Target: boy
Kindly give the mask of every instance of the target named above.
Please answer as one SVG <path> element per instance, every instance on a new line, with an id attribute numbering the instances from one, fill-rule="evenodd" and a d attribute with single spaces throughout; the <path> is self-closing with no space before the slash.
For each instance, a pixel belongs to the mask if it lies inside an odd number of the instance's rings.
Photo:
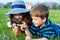
<path id="1" fill-rule="evenodd" d="M 38 5 L 32 9 L 31 14 L 33 21 L 34 24 L 31 26 L 30 31 L 33 35 L 40 35 L 38 36 L 42 37 L 43 40 L 46 39 L 47 40 L 51 38 L 52 37 L 59 37 L 59 33 L 60 34 L 58 29 L 57 29 L 59 26 L 55 24 L 52 24 L 50 20 L 48 19 L 49 13 L 48 8 L 44 5 Z M 34 27 L 34 25 L 35 25 L 35 26 Z M 57 30 L 58 30 L 58 31 L 57 32 Z"/>
<path id="2" fill-rule="evenodd" d="M 30 15 L 30 10 L 26 9 L 25 4 L 23 1 L 19 0 L 18 0 L 14 2 L 13 2 L 11 6 L 11 11 L 10 11 L 6 14 L 9 14 L 12 27 L 13 33 L 14 31 L 15 36 L 17 36 L 22 33 L 22 30 L 20 29 L 25 29 L 21 27 L 20 24 L 26 23 L 29 28 L 32 22 L 32 19 Z"/>
<path id="3" fill-rule="evenodd" d="M 27 30 L 26 35 L 30 35 L 27 33 L 30 31 L 31 34 L 33 35 L 37 35 L 41 38 L 37 39 L 30 39 L 33 40 L 48 40 L 53 37 L 60 37 L 60 33 L 59 26 L 55 24 L 52 24 L 50 20 L 48 18 L 49 14 L 48 7 L 44 6 L 46 5 L 39 5 L 41 4 L 37 5 L 34 7 L 33 8 L 31 11 L 31 15 L 33 24 L 32 25 L 29 29 L 29 31 L 27 29 L 26 32 Z M 28 36 L 31 37 L 31 36 L 32 35 Z M 28 38 L 27 36 L 26 38 Z"/>

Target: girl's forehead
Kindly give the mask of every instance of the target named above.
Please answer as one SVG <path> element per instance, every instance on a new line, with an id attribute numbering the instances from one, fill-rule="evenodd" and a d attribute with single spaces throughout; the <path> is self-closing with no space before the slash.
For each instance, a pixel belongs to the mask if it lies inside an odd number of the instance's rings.
<path id="1" fill-rule="evenodd" d="M 12 16 L 24 16 L 21 14 L 15 14 Z"/>
<path id="2" fill-rule="evenodd" d="M 14 18 L 23 18 L 23 15 L 16 14 L 15 16 L 14 14 Z"/>
<path id="3" fill-rule="evenodd" d="M 23 15 L 21 14 L 12 14 L 15 15 Z"/>

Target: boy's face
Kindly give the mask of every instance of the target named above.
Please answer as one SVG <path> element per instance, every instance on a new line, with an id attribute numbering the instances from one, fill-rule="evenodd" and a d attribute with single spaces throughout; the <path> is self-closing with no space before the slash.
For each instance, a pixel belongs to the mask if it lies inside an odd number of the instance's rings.
<path id="1" fill-rule="evenodd" d="M 40 17 L 36 17 L 32 16 L 32 21 L 36 27 L 41 26 L 45 23 L 44 22 Z"/>

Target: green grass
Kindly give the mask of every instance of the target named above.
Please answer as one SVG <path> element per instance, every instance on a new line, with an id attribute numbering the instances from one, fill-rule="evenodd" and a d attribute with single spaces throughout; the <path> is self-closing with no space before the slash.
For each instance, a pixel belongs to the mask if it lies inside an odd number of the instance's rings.
<path id="1" fill-rule="evenodd" d="M 1 28 L 0 31 L 0 40 L 24 40 L 25 36 L 24 34 L 19 36 L 20 37 L 16 37 L 13 33 L 11 29 L 12 28 Z M 23 37 L 23 35 L 24 35 L 24 36 Z"/>
<path id="2" fill-rule="evenodd" d="M 9 15 L 6 16 L 5 13 L 11 9 L 7 8 L 0 8 L 0 40 L 24 40 L 25 38 L 25 34 L 20 35 L 19 37 L 15 37 L 15 36 L 12 31 L 12 29 L 7 27 L 6 24 L 9 20 L 8 19 Z M 49 19 L 53 22 L 51 23 L 60 24 L 60 20 L 59 22 L 60 18 L 60 10 L 51 10 L 49 11 L 50 15 L 49 13 Z M 58 38 L 56 39 L 56 37 L 54 40 L 60 40 Z M 53 39 L 52 37 L 51 40 L 53 40 Z"/>
<path id="3" fill-rule="evenodd" d="M 49 13 L 50 11 L 49 15 L 49 19 L 53 22 L 52 23 L 56 24 L 60 24 L 60 20 L 59 22 L 60 18 L 60 10 L 50 10 Z"/>

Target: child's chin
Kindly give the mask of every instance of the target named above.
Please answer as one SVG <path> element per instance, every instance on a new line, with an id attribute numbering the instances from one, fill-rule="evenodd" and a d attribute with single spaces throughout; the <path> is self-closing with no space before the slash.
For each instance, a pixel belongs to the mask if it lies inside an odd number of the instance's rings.
<path id="1" fill-rule="evenodd" d="M 35 25 L 35 27 L 38 27 L 40 25 Z"/>

